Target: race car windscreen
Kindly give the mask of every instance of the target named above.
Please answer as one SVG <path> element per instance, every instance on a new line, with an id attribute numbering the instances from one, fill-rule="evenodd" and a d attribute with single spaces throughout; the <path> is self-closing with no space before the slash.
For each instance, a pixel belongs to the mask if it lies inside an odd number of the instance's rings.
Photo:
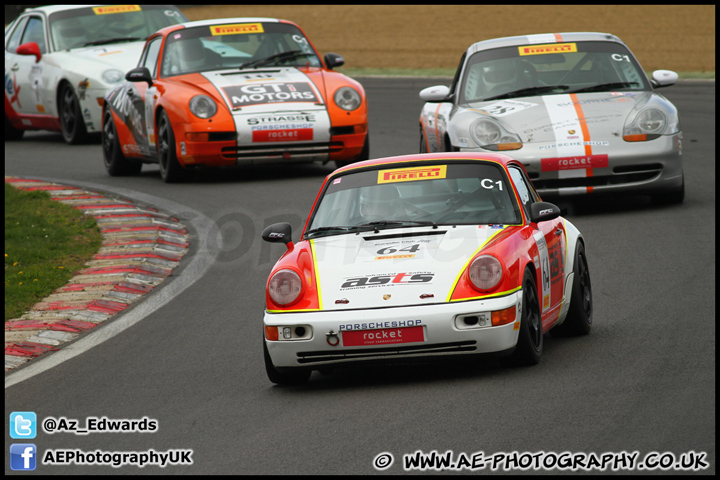
<path id="1" fill-rule="evenodd" d="M 144 41 L 152 34 L 160 29 L 188 21 L 185 15 L 176 7 L 169 5 L 119 5 L 115 6 L 100 6 L 74 9 L 57 12 L 50 15 L 49 20 L 52 44 L 55 51 L 131 41 Z"/>
<path id="2" fill-rule="evenodd" d="M 356 231 L 361 227 L 384 228 L 398 228 L 422 225 L 503 224 L 520 224 L 521 217 L 512 188 L 500 167 L 489 163 L 439 163 L 430 165 L 397 167 L 351 173 L 336 178 L 330 181 L 318 205 L 305 235 L 310 238 Z"/>
<path id="3" fill-rule="evenodd" d="M 218 69 L 284 66 L 299 66 L 318 67 L 322 66 L 319 58 L 307 39 L 298 28 L 293 25 L 281 23 L 243 23 L 239 24 L 222 24 L 190 28 L 171 33 L 167 38 L 162 59 L 161 76 L 172 76 Z"/>
<path id="4" fill-rule="evenodd" d="M 651 89 L 644 74 L 636 60 L 624 45 L 613 42 L 574 42 L 539 46 L 514 46 L 476 52 L 468 59 L 459 90 L 459 102 L 463 104 L 497 99 L 539 95 L 615 91 L 647 91 Z"/>

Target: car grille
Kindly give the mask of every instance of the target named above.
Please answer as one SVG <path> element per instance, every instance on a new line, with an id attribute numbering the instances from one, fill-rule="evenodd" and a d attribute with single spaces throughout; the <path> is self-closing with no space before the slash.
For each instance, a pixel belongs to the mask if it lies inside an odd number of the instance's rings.
<path id="1" fill-rule="evenodd" d="M 625 166 L 613 168 L 613 175 L 603 175 L 588 177 L 577 177 L 562 179 L 539 179 L 539 174 L 535 173 L 529 174 L 531 180 L 537 190 L 555 189 L 567 187 L 591 187 L 611 185 L 619 185 L 637 183 L 648 181 L 653 179 L 662 173 L 663 168 L 661 164 L 649 164 L 647 165 Z"/>
<path id="2" fill-rule="evenodd" d="M 343 150 L 343 146 L 342 142 L 334 142 L 330 143 L 323 143 L 283 145 L 225 147 L 221 151 L 222 158 L 235 158 L 240 161 L 244 160 L 261 159 L 296 160 L 307 159 L 328 158 L 330 153 Z"/>
<path id="3" fill-rule="evenodd" d="M 476 341 L 463 341 L 447 343 L 427 345 L 399 346 L 389 347 L 358 349 L 346 349 L 334 351 L 297 352 L 298 363 L 306 364 L 335 361 L 348 361 L 370 359 L 378 359 L 386 357 L 397 357 L 460 353 L 476 351 Z"/>

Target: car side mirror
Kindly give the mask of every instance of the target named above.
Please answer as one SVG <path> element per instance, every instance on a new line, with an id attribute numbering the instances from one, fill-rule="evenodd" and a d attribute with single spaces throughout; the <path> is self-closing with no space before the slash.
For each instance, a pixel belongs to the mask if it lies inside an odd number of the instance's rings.
<path id="1" fill-rule="evenodd" d="M 149 69 L 145 67 L 137 67 L 127 72 L 125 76 L 125 80 L 132 82 L 144 82 L 148 83 L 148 87 L 153 85 L 151 75 Z"/>
<path id="2" fill-rule="evenodd" d="M 23 44 L 22 44 L 17 47 L 16 52 L 19 55 L 34 55 L 36 58 L 36 63 L 38 63 L 42 57 L 42 55 L 39 46 L 36 42 L 28 42 Z"/>
<path id="3" fill-rule="evenodd" d="M 437 85 L 435 86 L 427 87 L 420 92 L 419 95 L 421 99 L 427 102 L 445 102 L 450 101 L 450 87 L 443 85 Z"/>
<path id="4" fill-rule="evenodd" d="M 324 58 L 327 68 L 330 69 L 344 65 L 344 58 L 338 54 L 334 53 L 327 53 Z"/>
<path id="5" fill-rule="evenodd" d="M 552 220 L 559 217 L 561 214 L 560 208 L 554 204 L 547 202 L 537 202 L 530 205 L 530 218 L 531 222 L 536 223 Z"/>
<path id="6" fill-rule="evenodd" d="M 292 233 L 292 228 L 290 224 L 285 222 L 277 223 L 269 226 L 263 231 L 261 236 L 263 240 L 272 243 L 283 243 L 287 245 L 288 249 L 292 248 L 292 243 L 291 239 Z"/>
<path id="7" fill-rule="evenodd" d="M 673 71 L 667 70 L 655 70 L 652 74 L 651 84 L 652 84 L 654 88 L 658 88 L 665 87 L 673 85 L 677 82 L 679 77 L 677 73 Z"/>

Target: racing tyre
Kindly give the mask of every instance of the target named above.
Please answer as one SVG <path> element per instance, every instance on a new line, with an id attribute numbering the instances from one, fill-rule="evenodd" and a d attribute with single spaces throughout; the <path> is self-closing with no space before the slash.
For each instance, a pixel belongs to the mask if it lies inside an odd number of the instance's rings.
<path id="1" fill-rule="evenodd" d="M 542 323 L 539 299 L 534 275 L 527 269 L 523 278 L 522 299 L 522 306 L 521 321 L 518 340 L 515 350 L 509 360 L 510 365 L 535 365 L 539 363 L 543 350 L 544 343 L 543 340 Z"/>
<path id="2" fill-rule="evenodd" d="M 268 378 L 271 382 L 282 385 L 298 385 L 306 383 L 309 379 L 311 374 L 311 370 L 299 369 L 295 372 L 278 371 L 273 364 L 271 359 L 264 338 L 263 341 L 263 346 L 265 366 Z"/>
<path id="3" fill-rule="evenodd" d="M 13 127 L 6 114 L 5 117 L 5 141 L 9 141 L 20 140 L 23 136 L 24 130 L 17 129 Z"/>
<path id="4" fill-rule="evenodd" d="M 579 240 L 576 247 L 573 271 L 574 275 L 570 304 L 568 313 L 564 322 L 560 325 L 551 329 L 552 336 L 569 336 L 586 335 L 590 333 L 592 325 L 593 309 L 591 284 L 588 266 L 583 244 Z"/>
<path id="5" fill-rule="evenodd" d="M 360 154 L 356 159 L 352 160 L 335 160 L 336 168 L 340 168 L 356 162 L 364 161 L 369 159 L 369 133 L 366 137 L 364 145 L 362 150 Z"/>
<path id="6" fill-rule="evenodd" d="M 142 168 L 142 163 L 129 160 L 124 156 L 121 150 L 116 128 L 114 124 L 114 118 L 111 111 L 107 110 L 104 116 L 102 135 L 102 144 L 104 165 L 109 175 L 114 176 L 135 175 L 139 174 Z"/>
<path id="7" fill-rule="evenodd" d="M 59 102 L 59 114 L 60 118 L 62 135 L 66 143 L 74 145 L 83 143 L 87 140 L 88 136 L 80 108 L 79 102 L 73 89 L 70 85 L 65 84 L 60 91 Z"/>
<path id="8" fill-rule="evenodd" d="M 175 139 L 171 124 L 166 112 L 162 110 L 158 126 L 158 157 L 161 176 L 164 182 L 169 183 L 180 181 L 184 177 L 185 171 L 179 163 L 177 157 Z"/>
<path id="9" fill-rule="evenodd" d="M 651 196 L 652 202 L 657 205 L 670 205 L 679 204 L 684 201 L 685 192 L 684 181 L 684 177 L 682 184 L 679 190 L 669 192 L 655 195 Z"/>
<path id="10" fill-rule="evenodd" d="M 424 135 L 422 128 L 420 128 L 420 136 L 419 153 L 428 153 L 428 151 Z"/>

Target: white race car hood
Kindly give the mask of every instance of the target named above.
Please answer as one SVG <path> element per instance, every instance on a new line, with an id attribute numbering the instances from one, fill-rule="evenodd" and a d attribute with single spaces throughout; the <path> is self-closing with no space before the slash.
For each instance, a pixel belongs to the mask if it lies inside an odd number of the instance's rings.
<path id="1" fill-rule="evenodd" d="M 220 93 L 235 120 L 239 145 L 248 145 L 308 142 L 329 142 L 331 122 L 321 93 L 311 79 L 297 68 L 283 67 L 264 70 L 252 71 L 226 70 L 201 73 Z"/>
<path id="2" fill-rule="evenodd" d="M 507 125 L 511 130 L 520 135 L 524 142 L 553 142 L 577 139 L 582 140 L 582 133 L 578 127 L 581 117 L 587 126 L 591 138 L 606 140 L 613 137 L 613 132 L 621 132 L 626 119 L 634 108 L 647 102 L 651 94 L 646 92 L 637 93 L 629 92 L 603 92 L 597 93 L 547 95 L 538 97 L 527 97 L 475 103 L 468 105 L 469 110 L 490 115 Z"/>
<path id="3" fill-rule="evenodd" d="M 116 68 L 124 73 L 136 67 L 144 46 L 144 41 L 97 46 L 75 49 L 68 51 L 59 51 L 52 54 L 52 59 L 58 66 L 67 68 L 69 66 L 79 74 L 83 72 L 100 77 L 101 72 L 109 68 Z"/>
<path id="4" fill-rule="evenodd" d="M 458 277 L 472 256 L 493 237 L 502 231 L 502 227 L 479 226 L 442 226 L 437 229 L 423 228 L 382 230 L 378 233 L 368 232 L 324 237 L 311 240 L 317 268 L 316 274 L 319 281 L 322 309 L 329 310 L 402 306 L 445 302 L 449 297 Z"/>
<path id="5" fill-rule="evenodd" d="M 202 73 L 219 91 L 230 111 L 234 114 L 240 114 L 297 110 L 325 110 L 323 97 L 309 77 L 296 68 L 288 67 L 255 71 L 227 70 L 206 72 Z"/>

